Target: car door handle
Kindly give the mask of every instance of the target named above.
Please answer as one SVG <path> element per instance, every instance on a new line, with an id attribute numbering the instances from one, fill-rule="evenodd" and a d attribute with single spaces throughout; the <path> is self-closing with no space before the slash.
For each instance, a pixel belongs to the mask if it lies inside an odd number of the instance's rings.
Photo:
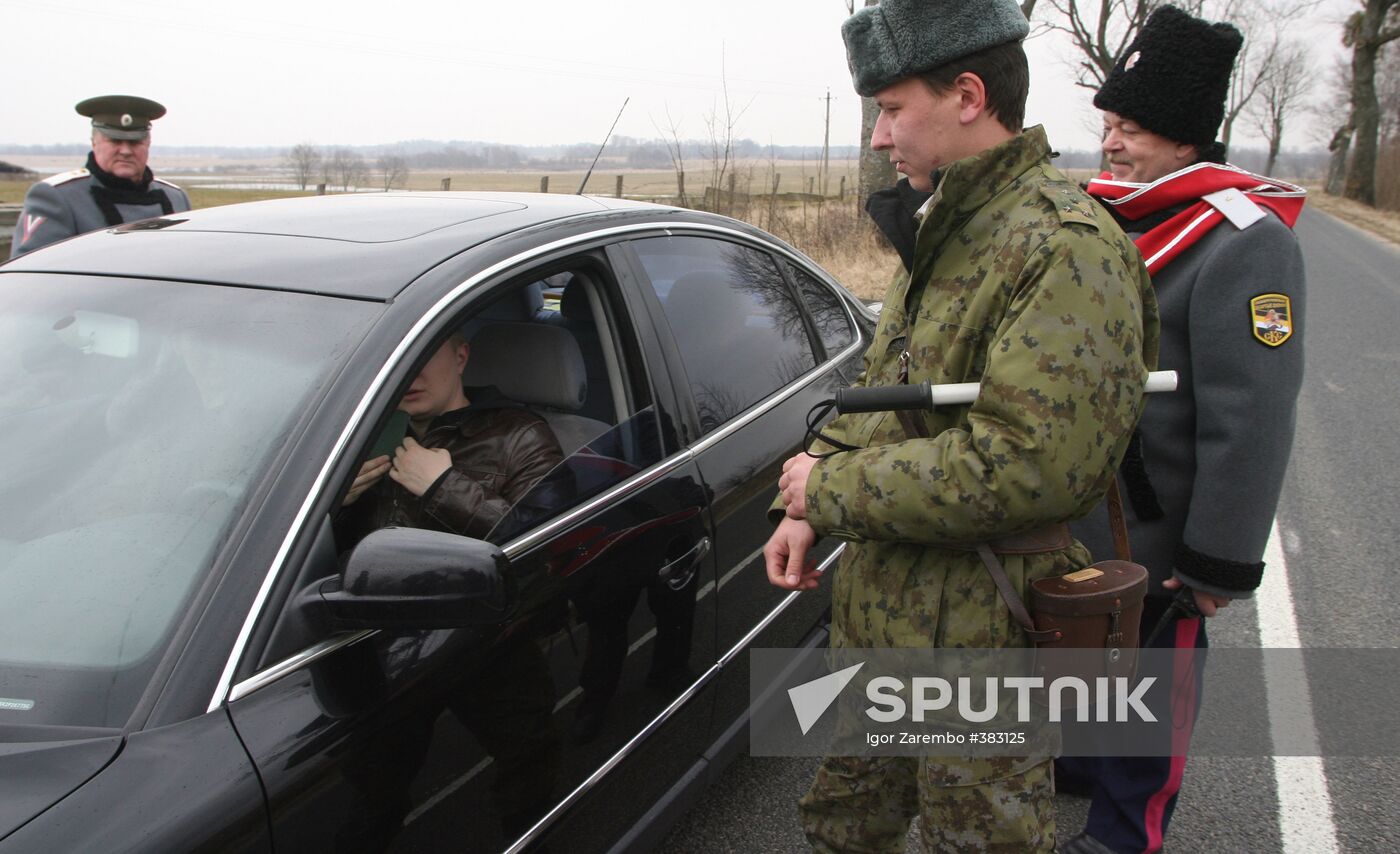
<path id="1" fill-rule="evenodd" d="M 679 558 L 662 566 L 658 572 L 658 577 L 674 590 L 680 590 L 688 584 L 702 560 L 707 556 L 711 548 L 712 542 L 710 536 L 704 536 L 689 550 Z"/>

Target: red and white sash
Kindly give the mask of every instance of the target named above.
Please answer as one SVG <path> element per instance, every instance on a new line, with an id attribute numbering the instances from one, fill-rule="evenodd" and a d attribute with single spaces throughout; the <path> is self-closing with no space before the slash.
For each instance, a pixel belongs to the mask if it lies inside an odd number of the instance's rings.
<path id="1" fill-rule="evenodd" d="M 1129 221 L 1141 219 L 1156 212 L 1193 200 L 1197 201 L 1170 219 L 1136 238 L 1135 242 L 1145 260 L 1148 271 L 1153 275 L 1225 219 L 1225 214 L 1201 197 L 1224 190 L 1237 189 L 1252 202 L 1275 213 L 1289 228 L 1293 227 L 1303 207 L 1306 192 L 1303 188 L 1275 179 L 1254 174 L 1227 164 L 1200 163 L 1178 171 L 1149 184 L 1116 181 L 1106 172 L 1089 182 L 1087 191 Z"/>

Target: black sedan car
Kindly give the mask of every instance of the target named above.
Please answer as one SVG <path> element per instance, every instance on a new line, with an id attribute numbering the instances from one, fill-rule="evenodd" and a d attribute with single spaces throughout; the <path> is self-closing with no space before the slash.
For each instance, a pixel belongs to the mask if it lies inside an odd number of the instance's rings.
<path id="1" fill-rule="evenodd" d="M 856 377 L 874 318 L 806 257 L 761 231 L 724 217 L 637 203 L 560 195 L 363 194 L 264 202 L 184 213 L 78 237 L 0 266 L 0 443 L 10 454 L 0 486 L 0 852 L 113 851 L 599 850 L 647 848 L 745 742 L 748 647 L 821 644 L 828 602 L 821 592 L 787 595 L 767 585 L 760 554 L 780 463 L 799 447 L 808 410 Z M 430 356 L 455 333 L 472 343 L 464 380 L 544 417 L 564 458 L 480 540 L 414 528 L 386 528 L 347 542 L 337 524 L 355 475 L 387 440 L 398 404 Z"/>

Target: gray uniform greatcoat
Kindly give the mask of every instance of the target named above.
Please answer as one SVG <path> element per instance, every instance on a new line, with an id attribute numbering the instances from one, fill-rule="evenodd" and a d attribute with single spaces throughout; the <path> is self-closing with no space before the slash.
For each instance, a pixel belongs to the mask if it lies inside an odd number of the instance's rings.
<path id="1" fill-rule="evenodd" d="M 153 177 L 144 191 L 108 184 L 85 167 L 53 176 L 33 185 L 28 192 L 13 237 L 11 258 L 78 234 L 148 218 L 191 210 L 189 198 L 180 187 Z"/>
<path id="2" fill-rule="evenodd" d="M 1305 284 L 1301 251 L 1291 230 L 1272 213 L 1241 231 L 1226 220 L 1152 277 L 1161 316 L 1160 369 L 1178 371 L 1180 382 L 1177 392 L 1150 395 L 1140 425 L 1142 459 L 1162 517 L 1145 520 L 1143 486 L 1130 474 L 1132 453 L 1119 476 L 1126 509 L 1133 559 L 1151 570 L 1149 593 L 1162 594 L 1161 582 L 1174 575 L 1193 588 L 1233 598 L 1248 598 L 1262 579 L 1263 557 L 1292 444 L 1296 402 L 1303 376 L 1302 318 Z M 1292 337 L 1274 348 L 1256 339 L 1250 300 L 1262 294 L 1282 294 L 1291 298 Z M 1115 557 L 1106 514 L 1102 507 L 1071 528 L 1098 561 Z M 1136 239 L 1133 223 L 1124 223 L 1124 230 Z"/>

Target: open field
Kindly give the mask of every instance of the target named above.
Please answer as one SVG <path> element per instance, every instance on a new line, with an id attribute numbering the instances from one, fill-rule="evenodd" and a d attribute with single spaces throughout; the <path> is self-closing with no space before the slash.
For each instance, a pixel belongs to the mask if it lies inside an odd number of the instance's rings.
<path id="1" fill-rule="evenodd" d="M 801 194 L 817 176 L 817 164 L 812 161 L 769 161 L 747 160 L 732 165 L 738 200 L 720 199 L 720 212 L 748 221 L 774 233 L 805 252 L 863 298 L 874 299 L 882 295 L 897 258 L 872 229 L 866 228 L 852 196 L 837 200 L 842 175 L 854 187 L 856 168 L 855 161 L 833 161 L 826 199 Z M 178 158 L 171 162 L 156 163 L 157 174 L 169 177 L 188 191 L 195 208 L 278 198 L 312 195 L 313 191 L 270 188 L 287 182 L 273 161 L 213 162 Z M 406 190 L 439 191 L 443 178 L 451 178 L 451 190 L 539 192 L 542 177 L 549 177 L 549 192 L 571 193 L 577 190 L 584 171 L 517 170 L 513 171 L 419 171 L 410 173 Z M 675 172 L 668 170 L 629 170 L 604 162 L 595 170 L 585 191 L 609 197 L 615 193 L 617 176 L 622 175 L 624 197 L 678 203 Z M 690 206 L 701 206 L 711 174 L 707 164 L 692 164 L 686 178 Z M 0 180 L 0 204 L 21 204 L 31 180 Z M 44 171 L 57 168 L 52 159 L 0 154 L 0 159 Z M 776 175 L 779 197 L 768 198 Z"/>
<path id="2" fill-rule="evenodd" d="M 745 161 L 738 163 L 736 185 L 739 195 L 731 210 L 725 198 L 721 211 L 770 231 L 812 257 L 861 298 L 879 299 L 897 263 L 897 256 L 868 225 L 850 197 L 842 201 L 833 197 L 842 173 L 854 184 L 854 162 L 833 160 L 831 196 L 827 198 L 780 195 L 804 186 L 817 172 L 811 162 Z M 198 176 L 221 185 L 213 188 L 194 181 L 183 181 L 196 208 L 275 198 L 311 195 L 311 191 L 279 189 L 237 189 L 227 184 L 286 181 L 272 172 L 217 173 Z M 438 190 L 443 178 L 451 178 L 451 189 L 538 192 L 544 172 L 524 171 L 489 171 L 419 172 L 411 174 L 407 189 Z M 671 171 L 651 170 L 595 172 L 586 191 L 600 195 L 613 195 L 617 174 L 624 175 L 624 196 L 675 203 L 675 176 Z M 1400 245 L 1400 213 L 1373 209 L 1344 199 L 1329 197 L 1312 187 L 1308 204 Z M 0 204 L 21 204 L 31 181 L 0 179 Z M 550 192 L 574 192 L 584 173 L 563 171 L 548 173 Z M 771 185 L 774 173 L 779 175 L 779 197 L 771 200 L 763 191 Z M 688 190 L 705 183 L 700 177 L 688 178 Z M 698 196 L 691 194 L 692 206 L 703 201 L 703 188 Z M 179 167 L 202 168 L 193 164 L 176 164 L 175 175 L 179 176 Z M 256 171 L 258 164 L 242 164 Z M 1075 181 L 1089 176 L 1073 174 Z"/>
<path id="3" fill-rule="evenodd" d="M 576 193 L 587 169 L 552 169 L 528 166 L 510 170 L 411 170 L 403 189 L 431 191 L 440 189 L 444 178 L 452 179 L 450 189 L 539 192 L 542 178 L 548 178 L 550 193 Z M 156 174 L 189 190 L 212 183 L 223 189 L 234 189 L 236 185 L 287 185 L 291 179 L 276 159 L 229 159 L 155 156 L 151 162 Z M 732 172 L 737 192 L 769 193 L 776 175 L 779 193 L 822 192 L 815 182 L 820 170 L 817 160 L 779 160 L 751 159 L 732 162 L 719 182 L 727 190 Z M 677 179 L 673 169 L 631 169 L 621 162 L 602 159 L 592 173 L 585 192 L 600 195 L 614 195 L 618 176 L 623 177 L 623 195 L 630 198 L 671 199 L 677 195 Z M 0 159 L 45 175 L 81 165 L 81 158 L 72 157 L 72 162 L 49 155 L 0 154 Z M 686 161 L 686 194 L 703 197 L 705 187 L 714 182 L 713 167 L 708 161 Z M 854 188 L 858 165 L 852 160 L 832 160 L 825 195 L 838 196 L 843 176 L 849 188 Z M 361 191 L 383 190 L 373 173 L 356 188 Z M 8 200 L 7 183 L 0 179 L 0 204 Z M 339 190 L 332 182 L 330 191 Z"/>

